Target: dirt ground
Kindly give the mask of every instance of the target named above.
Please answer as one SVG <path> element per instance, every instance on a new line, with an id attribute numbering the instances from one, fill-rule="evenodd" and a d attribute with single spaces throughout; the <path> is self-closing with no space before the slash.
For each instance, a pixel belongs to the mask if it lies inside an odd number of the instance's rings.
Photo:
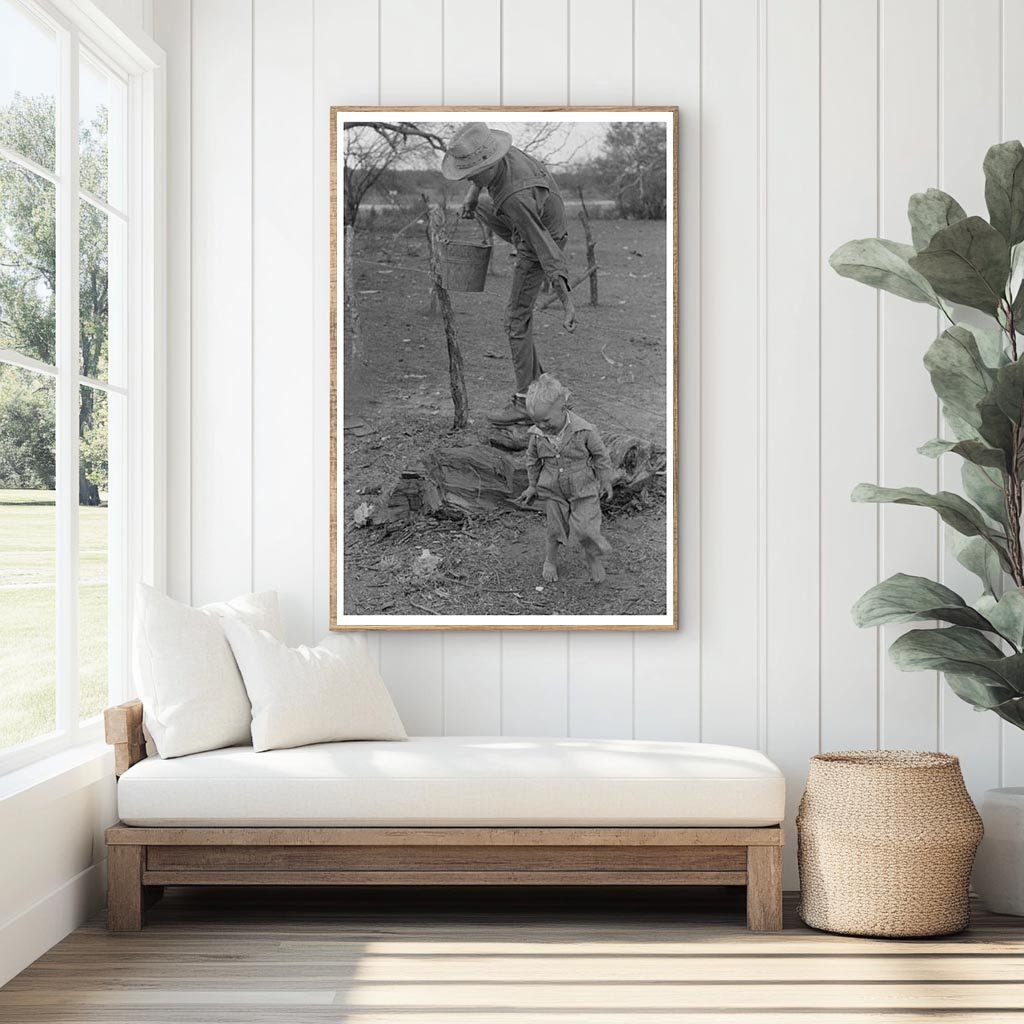
<path id="1" fill-rule="evenodd" d="M 591 584 L 581 548 L 574 543 L 564 551 L 558 582 L 545 584 L 541 577 L 544 546 L 544 516 L 540 510 L 497 512 L 470 518 L 425 518 L 397 529 L 355 525 L 360 506 L 381 506 L 402 470 L 415 470 L 423 454 L 435 448 L 487 442 L 487 412 L 504 406 L 515 387 L 502 318 L 511 280 L 512 248 L 497 240 L 484 293 L 452 293 L 470 407 L 470 426 L 453 433 L 447 355 L 441 319 L 430 315 L 426 244 L 419 225 L 394 243 L 395 228 L 363 230 L 356 235 L 355 267 L 362 338 L 360 355 L 344 344 L 343 516 L 344 610 L 347 615 L 653 615 L 665 613 L 665 488 L 656 486 L 637 496 L 618 493 L 604 508 L 604 533 L 616 551 L 607 561 L 607 582 Z M 666 444 L 665 385 L 665 223 L 616 220 L 594 220 L 601 304 L 592 308 L 586 282 L 574 291 L 578 324 L 574 335 L 563 330 L 560 303 L 534 314 L 534 331 L 542 364 L 573 392 L 572 407 L 603 434 L 628 433 Z M 572 219 L 567 253 L 573 278 L 587 266 L 582 228 Z"/>

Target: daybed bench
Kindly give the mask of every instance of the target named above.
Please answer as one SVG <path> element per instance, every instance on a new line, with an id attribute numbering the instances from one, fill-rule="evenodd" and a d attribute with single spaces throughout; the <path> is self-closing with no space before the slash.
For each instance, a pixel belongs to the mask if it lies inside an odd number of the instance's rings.
<path id="1" fill-rule="evenodd" d="M 781 929 L 781 864 L 784 779 L 778 768 L 758 751 L 707 744 L 617 740 L 419 737 L 403 742 L 342 742 L 255 753 L 251 747 L 235 747 L 167 759 L 147 756 L 139 701 L 106 710 L 106 740 L 114 745 L 120 822 L 108 830 L 108 926 L 115 932 L 141 929 L 146 906 L 159 898 L 165 885 L 746 885 L 748 927 L 758 932 Z"/>

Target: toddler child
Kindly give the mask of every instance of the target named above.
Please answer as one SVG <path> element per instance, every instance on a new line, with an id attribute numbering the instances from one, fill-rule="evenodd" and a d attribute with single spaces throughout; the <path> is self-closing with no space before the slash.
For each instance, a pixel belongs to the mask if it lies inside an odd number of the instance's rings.
<path id="1" fill-rule="evenodd" d="M 515 501 L 519 504 L 528 504 L 538 497 L 544 502 L 547 522 L 546 552 L 542 572 L 545 581 L 553 582 L 558 579 L 557 564 L 560 546 L 569 542 L 571 530 L 581 542 L 593 582 L 600 583 L 606 578 L 602 559 L 613 550 L 601 532 L 600 495 L 611 498 L 613 491 L 613 469 L 605 446 L 593 425 L 565 407 L 570 393 L 555 377 L 544 372 L 529 386 L 524 403 L 534 425 L 530 428 L 527 456 L 528 487 Z"/>

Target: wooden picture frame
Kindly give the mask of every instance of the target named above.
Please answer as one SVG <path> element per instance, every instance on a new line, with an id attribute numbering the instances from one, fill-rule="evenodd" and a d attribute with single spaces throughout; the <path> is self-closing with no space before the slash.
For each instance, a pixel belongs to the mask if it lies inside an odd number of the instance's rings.
<path id="1" fill-rule="evenodd" d="M 330 605 L 332 630 L 673 630 L 678 628 L 679 113 L 677 107 L 330 107 Z M 507 507 L 521 483 L 521 456 L 510 456 L 516 476 L 507 459 L 491 454 L 479 470 L 473 453 L 466 452 L 468 438 L 484 449 L 477 385 L 494 389 L 493 365 L 505 358 L 509 345 L 496 310 L 506 300 L 507 283 L 487 281 L 483 298 L 457 295 L 453 317 L 431 322 L 415 304 L 439 297 L 452 278 L 447 238 L 460 229 L 455 212 L 466 182 L 445 180 L 439 169 L 443 152 L 436 151 L 436 184 L 429 180 L 431 153 L 419 154 L 409 167 L 399 165 L 391 192 L 377 191 L 386 198 L 358 214 L 381 225 L 373 241 L 418 239 L 406 249 L 416 249 L 420 264 L 382 248 L 377 256 L 368 252 L 358 233 L 344 225 L 351 216 L 346 190 L 348 181 L 361 185 L 349 139 L 355 132 L 377 133 L 386 141 L 393 125 L 421 129 L 441 141 L 469 122 L 482 122 L 499 132 L 508 124 L 514 147 L 517 133 L 531 130 L 531 141 L 562 130 L 570 143 L 589 147 L 607 160 L 609 131 L 617 125 L 654 136 L 659 125 L 664 131 L 663 219 L 596 220 L 596 244 L 586 245 L 586 269 L 581 276 L 584 249 L 579 223 L 565 203 L 569 240 L 566 249 L 579 325 L 567 341 L 585 354 L 590 381 L 569 356 L 552 367 L 573 394 L 572 414 L 592 420 L 599 434 L 613 438 L 612 459 L 628 453 L 614 471 L 621 478 L 615 493 L 644 517 L 651 507 L 655 520 L 664 487 L 662 519 L 652 529 L 649 516 L 641 520 L 646 546 L 638 539 L 632 550 L 613 555 L 605 584 L 590 585 L 580 554 L 556 583 L 544 578 L 541 518 L 522 513 L 522 543 L 507 527 L 489 544 L 508 579 L 502 588 L 482 586 L 490 569 L 483 555 L 465 558 L 456 543 L 429 550 L 450 515 L 463 511 L 461 501 L 473 502 L 448 486 L 444 460 L 465 457 L 485 497 Z M 491 361 L 471 384 L 469 435 L 448 433 L 446 421 L 453 406 L 446 389 L 449 375 L 456 395 L 451 338 L 448 336 L 449 371 L 438 373 L 437 353 L 444 351 L 449 323 L 454 334 L 473 303 L 489 303 L 480 318 L 486 329 L 470 330 L 470 345 L 485 337 L 484 354 Z M 380 425 L 371 418 L 347 414 L 356 404 L 345 398 L 362 375 L 359 394 L 382 406 L 387 389 L 400 392 L 397 380 L 430 378 L 419 390 L 446 410 L 430 409 L 438 426 L 435 448 L 397 443 L 390 433 L 407 415 L 411 431 L 422 408 L 409 411 L 397 400 Z M 589 388 L 595 380 L 625 406 L 631 397 L 641 419 L 663 420 L 664 438 L 630 429 L 629 416 L 601 416 L 600 403 Z M 399 371 L 396 340 L 387 318 L 402 322 L 412 367 L 424 369 L 415 357 L 429 348 L 430 374 Z M 637 351 L 636 336 L 665 360 L 656 400 L 636 396 L 638 374 L 653 380 L 651 353 Z M 412 187 L 422 188 L 425 204 L 419 224 L 416 210 L 395 200 L 400 217 L 390 217 L 389 195 L 408 194 Z M 622 228 L 653 241 L 658 254 L 664 237 L 664 261 L 646 258 L 632 241 L 621 242 Z M 599 281 L 610 294 L 603 305 L 586 306 L 584 280 Z M 346 446 L 356 450 L 366 473 L 346 482 Z M 637 281 L 638 296 L 653 290 L 662 305 L 639 298 L 633 304 L 628 285 Z M 479 522 L 491 523 L 498 512 L 469 515 L 467 533 Z M 370 544 L 370 535 L 388 539 L 407 530 L 398 550 L 384 540 Z M 508 493 L 493 499 L 492 479 L 508 481 Z M 579 191 L 580 214 L 588 221 L 592 200 Z M 392 463 L 388 481 L 382 482 L 374 459 Z M 557 297 L 551 294 L 531 307 L 531 314 L 547 308 Z M 417 502 L 441 517 L 438 521 L 415 514 Z M 658 160 L 650 162 L 650 180 L 660 180 Z M 566 342 L 564 330 L 540 328 Z M 516 425 L 517 444 L 530 424 Z M 432 235 L 428 235 L 428 210 L 434 210 Z M 620 213 L 624 208 L 621 191 L 613 201 Z M 587 243 L 594 243 L 589 222 L 584 224 Z M 619 529 L 616 540 L 631 537 L 632 530 Z M 660 326 L 661 347 L 649 322 Z M 644 570 L 662 584 L 649 586 Z M 347 175 L 342 173 L 343 160 L 353 160 Z M 644 203 L 659 195 L 653 185 Z M 348 550 L 360 545 L 360 561 Z M 417 451 L 430 457 L 417 465 Z M 635 193 L 627 193 L 627 201 L 636 203 Z M 616 350 L 616 339 L 622 342 L 622 352 Z"/>

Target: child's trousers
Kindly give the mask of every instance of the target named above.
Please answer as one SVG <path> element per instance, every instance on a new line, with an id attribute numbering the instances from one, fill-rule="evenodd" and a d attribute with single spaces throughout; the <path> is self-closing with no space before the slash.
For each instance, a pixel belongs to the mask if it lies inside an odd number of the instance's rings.
<path id="1" fill-rule="evenodd" d="M 599 498 L 596 494 L 567 500 L 553 497 L 545 497 L 547 534 L 548 541 L 561 544 L 567 544 L 573 532 L 583 545 L 595 549 L 602 554 L 611 553 L 611 547 L 601 532 L 602 516 Z"/>

